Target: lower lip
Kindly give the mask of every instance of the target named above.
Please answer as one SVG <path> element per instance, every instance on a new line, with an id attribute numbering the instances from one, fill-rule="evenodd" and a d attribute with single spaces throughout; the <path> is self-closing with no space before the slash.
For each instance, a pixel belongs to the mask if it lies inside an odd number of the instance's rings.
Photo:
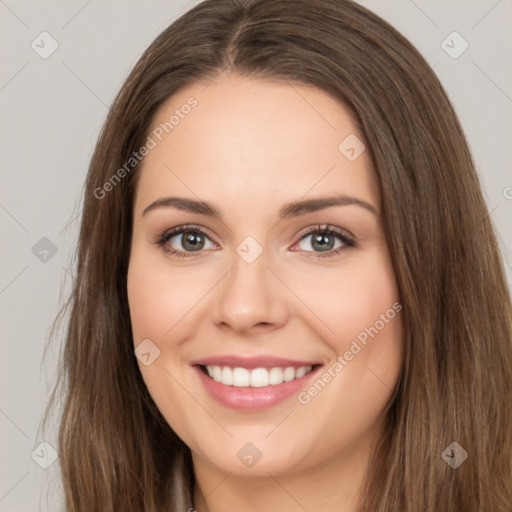
<path id="1" fill-rule="evenodd" d="M 204 374 L 200 366 L 193 366 L 201 381 L 211 396 L 223 405 L 233 408 L 248 411 L 257 411 L 264 410 L 283 402 L 292 396 L 298 394 L 312 375 L 316 373 L 319 367 L 314 369 L 309 373 L 303 377 L 279 384 L 262 387 L 244 387 L 228 386 L 216 381 Z"/>

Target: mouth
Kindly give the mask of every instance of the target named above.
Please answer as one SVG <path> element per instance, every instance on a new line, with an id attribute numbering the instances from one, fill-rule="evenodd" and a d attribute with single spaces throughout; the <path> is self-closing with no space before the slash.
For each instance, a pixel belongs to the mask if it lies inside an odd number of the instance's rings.
<path id="1" fill-rule="evenodd" d="M 297 394 L 303 389 L 323 365 L 315 362 L 301 361 L 295 361 L 271 357 L 243 358 L 227 356 L 206 359 L 192 362 L 192 366 L 208 394 L 222 405 L 232 408 L 247 411 L 262 411 L 283 402 Z"/>
<path id="2" fill-rule="evenodd" d="M 202 373 L 213 380 L 226 386 L 258 388 L 279 385 L 285 382 L 290 382 L 303 377 L 309 374 L 320 365 L 311 365 L 296 367 L 291 366 L 285 367 L 272 367 L 268 368 L 262 367 L 252 369 L 241 367 L 235 367 L 215 365 L 199 365 Z"/>

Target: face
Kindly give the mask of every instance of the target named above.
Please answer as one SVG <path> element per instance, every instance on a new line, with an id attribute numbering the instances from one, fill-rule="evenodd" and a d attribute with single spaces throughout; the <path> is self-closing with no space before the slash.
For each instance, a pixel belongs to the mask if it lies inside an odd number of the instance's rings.
<path id="1" fill-rule="evenodd" d="M 156 113 L 136 192 L 132 244 L 128 274 L 128 295 L 135 348 L 144 382 L 164 418 L 192 451 L 194 463 L 241 475 L 285 474 L 338 465 L 347 459 L 363 460 L 382 428 L 385 408 L 396 385 L 402 362 L 402 327 L 396 279 L 381 224 L 378 189 L 372 177 L 369 156 L 349 112 L 339 102 L 317 88 L 225 74 L 212 83 L 192 85 L 170 98 Z M 334 198 L 328 205 L 316 200 Z"/>

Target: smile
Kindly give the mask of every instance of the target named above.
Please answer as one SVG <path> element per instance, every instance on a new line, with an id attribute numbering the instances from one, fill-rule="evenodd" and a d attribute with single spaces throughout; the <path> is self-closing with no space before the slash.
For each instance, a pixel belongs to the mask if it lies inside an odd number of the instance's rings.
<path id="1" fill-rule="evenodd" d="M 289 382 L 303 377 L 311 372 L 313 367 L 310 365 L 296 368 L 292 367 L 275 367 L 268 369 L 263 367 L 252 369 L 240 367 L 232 368 L 228 366 L 208 365 L 202 367 L 206 372 L 214 381 L 227 386 L 260 388 L 271 385 L 278 385 L 284 382 Z"/>
<path id="2" fill-rule="evenodd" d="M 252 358 L 233 356 L 218 356 L 192 361 L 191 365 L 207 395 L 221 405 L 247 412 L 253 412 L 265 410 L 277 405 L 298 394 L 308 383 L 323 364 L 311 361 L 298 361 L 268 356 L 250 357 Z"/>

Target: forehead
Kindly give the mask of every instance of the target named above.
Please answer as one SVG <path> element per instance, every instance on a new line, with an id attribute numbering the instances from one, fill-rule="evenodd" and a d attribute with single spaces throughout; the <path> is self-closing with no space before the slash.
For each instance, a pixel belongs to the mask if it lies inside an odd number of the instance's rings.
<path id="1" fill-rule="evenodd" d="M 249 197 L 276 198 L 276 204 L 302 197 L 310 191 L 316 195 L 335 192 L 358 195 L 363 199 L 376 201 L 376 188 L 371 175 L 369 158 L 365 150 L 356 160 L 347 159 L 345 140 L 358 144 L 363 138 L 352 118 L 351 113 L 342 104 L 320 89 L 302 84 L 229 75 L 223 75 L 212 82 L 196 83 L 176 93 L 161 106 L 154 119 L 149 133 L 155 144 L 142 162 L 137 194 L 137 203 L 146 203 L 161 196 L 179 193 L 219 202 L 244 203 Z"/>

